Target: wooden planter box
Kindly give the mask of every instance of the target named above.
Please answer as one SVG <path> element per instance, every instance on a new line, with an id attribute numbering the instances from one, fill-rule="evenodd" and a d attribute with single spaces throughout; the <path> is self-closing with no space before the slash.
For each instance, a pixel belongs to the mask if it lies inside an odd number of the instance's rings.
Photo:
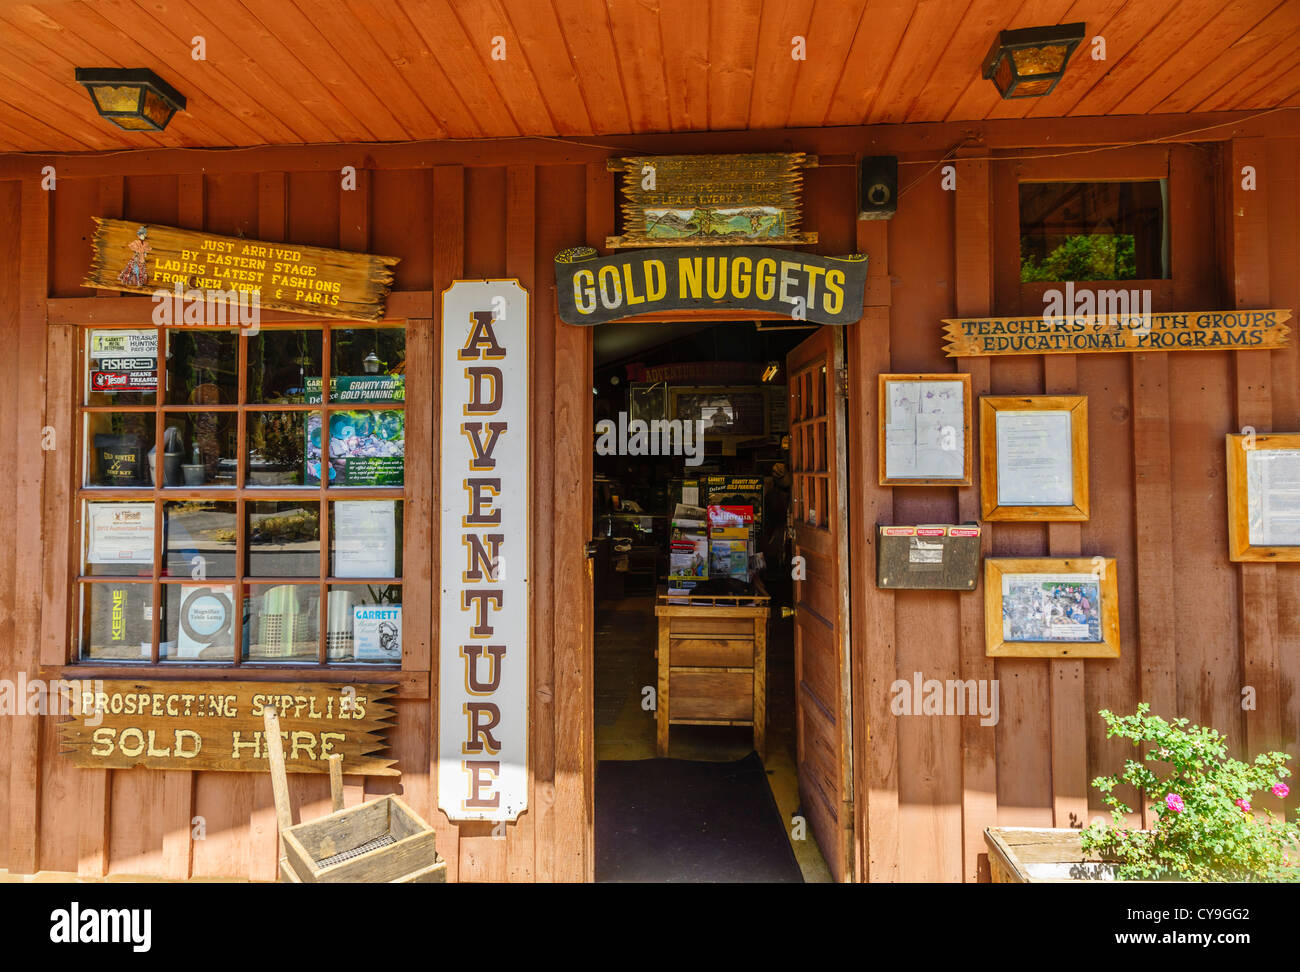
<path id="1" fill-rule="evenodd" d="M 1011 827 L 986 829 L 985 838 L 989 853 L 992 883 L 1046 883 L 1080 881 L 1116 881 L 1117 864 L 1083 852 L 1080 841 L 1080 831 L 1076 829 Z"/>
<path id="2" fill-rule="evenodd" d="M 386 795 L 352 808 L 335 812 L 317 820 L 301 823 L 283 831 L 286 860 L 281 862 L 281 880 L 290 883 L 438 883 L 446 881 L 446 863 L 437 857 L 434 830 L 398 798 Z"/>

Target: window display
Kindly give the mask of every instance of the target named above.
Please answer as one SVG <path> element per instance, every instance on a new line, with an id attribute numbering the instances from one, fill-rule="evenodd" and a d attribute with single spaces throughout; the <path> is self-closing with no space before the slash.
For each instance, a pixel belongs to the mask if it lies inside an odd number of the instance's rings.
<path id="1" fill-rule="evenodd" d="M 83 659 L 179 664 L 338 663 L 400 664 L 405 430 L 406 328 L 322 324 L 305 327 L 267 327 L 250 334 L 220 327 L 87 327 L 80 348 L 78 586 L 81 607 L 77 650 Z M 381 585 L 336 586 L 335 579 L 380 580 Z M 335 500 L 335 490 L 366 490 L 351 501 Z"/>

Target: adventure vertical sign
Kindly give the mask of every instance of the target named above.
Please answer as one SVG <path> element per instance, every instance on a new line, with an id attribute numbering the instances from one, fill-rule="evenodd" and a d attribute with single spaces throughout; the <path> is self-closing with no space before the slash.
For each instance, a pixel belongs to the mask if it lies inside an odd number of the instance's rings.
<path id="1" fill-rule="evenodd" d="M 527 808 L 529 605 L 528 601 L 529 357 L 528 295 L 515 280 L 456 281 L 443 295 L 441 363 L 440 522 L 440 636 L 438 805 L 452 820 L 513 820 Z"/>

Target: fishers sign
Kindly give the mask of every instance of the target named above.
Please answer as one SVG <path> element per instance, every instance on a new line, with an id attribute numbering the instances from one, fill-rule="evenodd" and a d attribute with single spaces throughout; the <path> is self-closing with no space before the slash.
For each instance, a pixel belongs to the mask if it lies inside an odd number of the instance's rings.
<path id="1" fill-rule="evenodd" d="M 244 294 L 254 297 L 260 307 L 330 318 L 373 320 L 382 318 L 397 258 L 323 248 L 236 238 L 148 223 L 96 217 L 91 268 L 81 286 L 153 295 L 161 293 L 189 299 Z M 182 324 L 190 321 L 154 320 L 161 324 Z M 161 302 L 158 308 L 169 309 L 169 302 Z"/>
<path id="2" fill-rule="evenodd" d="M 781 315 L 815 324 L 847 324 L 859 320 L 863 314 L 867 269 L 867 255 L 825 256 L 757 246 L 714 246 L 666 250 L 638 250 L 599 259 L 594 249 L 582 246 L 563 251 L 554 258 L 560 319 L 570 324 L 595 325 L 629 317 L 689 309 L 729 309 L 741 316 L 747 311 Z"/>
<path id="3" fill-rule="evenodd" d="M 438 806 L 453 820 L 514 820 L 527 808 L 529 607 L 529 321 L 528 293 L 514 280 L 457 281 L 442 295 L 440 509 L 439 716 Z"/>
<path id="4" fill-rule="evenodd" d="M 1069 316 L 1041 316 L 1012 318 L 944 319 L 944 352 L 950 357 L 1064 353 L 1274 349 L 1288 346 L 1290 309 L 1176 312 L 1125 315 Z"/>

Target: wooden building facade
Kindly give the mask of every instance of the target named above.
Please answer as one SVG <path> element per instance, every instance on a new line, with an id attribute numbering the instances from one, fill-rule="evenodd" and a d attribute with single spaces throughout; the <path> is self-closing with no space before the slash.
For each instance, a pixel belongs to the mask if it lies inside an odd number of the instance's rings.
<path id="1" fill-rule="evenodd" d="M 121 670 L 75 662 L 77 381 L 82 328 L 149 324 L 150 298 L 83 289 L 96 215 L 400 257 L 385 320 L 406 325 L 405 641 L 401 668 L 366 676 L 399 685 L 390 743 L 401 777 L 348 777 L 348 801 L 395 791 L 435 826 L 452 881 L 581 881 L 593 878 L 592 603 L 587 544 L 591 509 L 591 331 L 558 320 L 552 258 L 566 246 L 602 246 L 615 229 L 616 186 L 605 160 L 616 155 L 801 151 L 820 159 L 805 177 L 804 226 L 819 233 L 818 253 L 869 255 L 866 311 L 845 330 L 849 591 L 851 746 L 832 754 L 826 772 L 843 778 L 804 797 L 833 801 L 848 852 L 836 876 L 869 881 L 987 880 L 983 828 L 999 825 L 1080 826 L 1102 810 L 1088 782 L 1125 758 L 1095 713 L 1150 702 L 1155 712 L 1217 726 L 1245 751 L 1296 747 L 1300 723 L 1300 564 L 1232 564 L 1228 557 L 1224 439 L 1228 433 L 1300 431 L 1300 349 L 944 357 L 942 318 L 1041 314 L 1043 285 L 1020 282 L 1017 187 L 1023 181 L 1168 180 L 1169 278 L 1149 281 L 1155 311 L 1300 308 L 1300 120 L 1293 111 L 1183 112 L 1010 118 L 712 133 L 269 146 L 230 151 L 189 147 L 47 156 L 29 144 L 0 162 L 0 324 L 10 351 L 0 362 L 0 426 L 15 431 L 0 497 L 0 678 L 115 677 Z M 488 823 L 450 823 L 436 807 L 438 700 L 438 359 L 441 295 L 455 279 L 515 278 L 531 296 L 531 615 L 528 810 L 501 835 Z M 875 525 L 979 520 L 979 487 L 878 486 L 878 374 L 968 372 L 975 394 L 1089 396 L 1092 511 L 1087 523 L 986 523 L 984 556 L 1113 556 L 1118 572 L 1122 654 L 1116 659 L 987 658 L 982 593 L 883 590 L 875 584 Z M 55 718 L 0 718 L 0 866 L 12 874 L 151 875 L 166 878 L 275 879 L 277 836 L 270 781 L 258 773 L 78 769 L 61 755 Z M 1002 718 L 988 727 L 977 716 L 899 717 L 890 712 L 890 685 L 919 671 L 927 678 L 998 679 Z M 903 192 L 892 220 L 857 220 L 857 162 L 867 155 L 897 155 Z M 291 778 L 304 820 L 329 809 L 325 776 Z M 340 190 L 343 167 L 356 166 L 357 189 Z M 310 319 L 267 311 L 267 327 Z M 228 672 L 183 670 L 188 677 L 222 679 Z M 285 677 L 244 667 L 241 679 Z M 1259 175 L 1252 189 L 1242 187 L 1245 166 Z"/>

